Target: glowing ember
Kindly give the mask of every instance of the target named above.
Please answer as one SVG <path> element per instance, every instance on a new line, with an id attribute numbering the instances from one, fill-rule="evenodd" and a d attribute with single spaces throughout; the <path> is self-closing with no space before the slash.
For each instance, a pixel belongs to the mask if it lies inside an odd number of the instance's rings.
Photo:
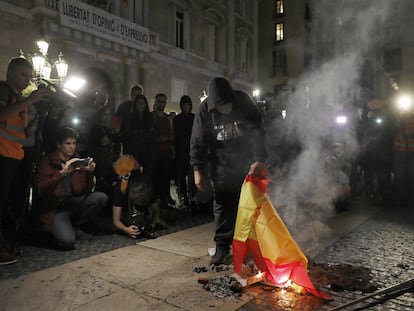
<path id="1" fill-rule="evenodd" d="M 291 288 L 297 293 L 303 294 L 306 293 L 306 292 L 305 288 L 301 286 L 296 284 L 290 280 L 289 279 L 286 283 L 286 284 L 284 288 L 288 288 L 289 287 Z M 283 289 L 282 292 L 283 294 Z"/>

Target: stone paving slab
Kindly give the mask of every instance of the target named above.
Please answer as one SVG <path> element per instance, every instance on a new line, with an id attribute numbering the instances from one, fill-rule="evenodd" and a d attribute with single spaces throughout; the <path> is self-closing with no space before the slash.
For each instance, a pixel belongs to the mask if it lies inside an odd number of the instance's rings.
<path id="1" fill-rule="evenodd" d="M 180 265 L 188 258 L 173 253 L 169 253 L 161 250 L 150 248 L 139 245 L 132 245 L 123 248 L 74 262 L 71 265 L 72 268 L 79 272 L 95 276 L 115 284 L 119 284 L 123 286 L 132 286 L 144 280 L 150 279 L 158 275 L 171 268 L 171 262 L 175 265 Z"/>
<path id="2" fill-rule="evenodd" d="M 205 225 L 200 228 L 191 228 L 183 235 L 194 238 L 181 241 L 183 233 L 177 233 L 160 237 L 158 242 L 162 247 L 169 244 L 188 245 L 188 241 L 206 241 L 204 246 L 200 245 L 192 254 L 187 249 L 183 255 L 154 248 L 155 240 L 150 241 L 151 247 L 138 244 L 129 246 L 41 271 L 25 275 L 12 280 L 0 281 L 0 297 L 1 305 L 0 310 L 186 310 L 204 310 L 214 308 L 214 310 L 235 310 L 254 296 L 245 295 L 240 299 L 220 299 L 214 297 L 196 281 L 201 276 L 209 278 L 218 274 L 211 271 L 201 275 L 193 271 L 195 265 L 203 265 L 207 266 L 210 259 L 207 253 L 207 246 L 211 246 L 211 235 L 203 232 L 212 225 Z M 206 238 L 197 240 L 195 232 Z"/>
<path id="3" fill-rule="evenodd" d="M 22 276 L 13 280 L 4 281 L 0 282 L 0 292 L 1 310 L 14 310 L 18 311 L 22 310 L 73 310 L 86 303 L 106 296 L 118 290 L 118 287 L 110 282 L 73 269 L 73 263 L 60 266 Z"/>
<path id="4" fill-rule="evenodd" d="M 180 231 L 164 236 L 161 238 L 139 242 L 139 245 L 141 245 L 157 249 L 190 257 L 201 257 L 207 255 L 207 247 L 214 247 L 213 236 L 214 238 L 214 223 L 212 222 L 206 224 Z"/>
<path id="5" fill-rule="evenodd" d="M 159 299 L 150 297 L 142 293 L 137 292 L 133 289 L 122 289 L 102 298 L 97 300 L 91 301 L 86 304 L 75 309 L 78 311 L 112 311 L 117 310 L 122 311 L 152 310 L 163 311 L 182 311 L 183 309 L 166 303 Z"/>
<path id="6" fill-rule="evenodd" d="M 60 265 L 77 260 L 90 257 L 99 254 L 130 245 L 135 245 L 137 241 L 142 241 L 146 239 L 135 240 L 119 233 L 111 233 L 107 234 L 87 237 L 81 239 L 76 242 L 76 249 L 69 251 L 61 251 L 54 248 L 50 245 L 51 239 L 50 235 L 37 235 L 29 237 L 32 241 L 28 241 L 23 245 L 22 252 L 19 256 L 16 264 L 5 266 L 0 266 L 0 280 L 12 279 L 25 274 Z M 211 222 L 213 218 L 210 214 L 205 212 L 191 213 L 184 211 L 175 209 L 170 211 L 168 221 L 171 222 L 171 227 L 157 230 L 157 235 L 165 235 L 203 224 Z M 107 222 L 111 219 L 103 219 Z"/>
<path id="7" fill-rule="evenodd" d="M 201 274 L 193 272 L 194 265 L 207 266 L 210 259 L 206 250 L 212 246 L 212 224 L 210 223 L 166 235 L 153 240 L 142 241 L 122 248 L 25 275 L 12 279 L 0 281 L 0 310 L 199 310 L 237 310 L 254 302 L 257 293 L 246 289 L 241 299 L 229 298 L 222 299 L 216 298 L 203 289 L 202 285 L 197 283 L 197 277 L 209 278 L 227 273 L 225 272 L 216 273 L 211 271 Z M 317 258 L 329 260 L 329 253 L 337 259 L 342 257 L 350 256 L 353 243 L 367 236 L 358 234 L 353 237 L 351 233 L 342 238 L 332 233 L 332 241 L 336 241 L 325 253 L 321 253 Z M 356 211 L 355 215 L 348 215 L 342 226 L 334 226 L 336 234 L 346 234 L 357 225 L 361 228 L 370 228 L 361 224 L 373 214 L 369 213 L 360 213 Z M 342 293 L 335 303 L 340 303 L 354 297 L 353 293 L 347 296 Z M 340 244 L 349 237 L 353 242 L 349 241 L 350 246 Z M 380 240 L 382 236 L 376 236 L 374 240 Z M 377 241 L 377 247 L 381 247 L 381 242 Z M 403 238 L 408 237 L 401 232 Z M 341 246 L 345 249 L 341 254 Z M 370 257 L 366 252 L 363 256 Z"/>
<path id="8" fill-rule="evenodd" d="M 200 259 L 189 259 L 180 265 L 174 265 L 174 268 L 164 272 L 151 279 L 148 279 L 135 286 L 137 292 L 143 292 L 152 297 L 160 299 L 166 303 L 180 308 L 180 310 L 220 310 L 225 311 L 232 310 L 236 310 L 248 301 L 254 297 L 245 293 L 241 298 L 229 297 L 222 299 L 212 296 L 210 292 L 206 291 L 201 284 L 198 284 L 197 279 L 201 276 L 207 278 L 222 275 L 224 272 L 218 273 L 211 272 L 200 274 L 193 272 L 194 265 L 208 265 L 209 258 L 205 257 Z"/>

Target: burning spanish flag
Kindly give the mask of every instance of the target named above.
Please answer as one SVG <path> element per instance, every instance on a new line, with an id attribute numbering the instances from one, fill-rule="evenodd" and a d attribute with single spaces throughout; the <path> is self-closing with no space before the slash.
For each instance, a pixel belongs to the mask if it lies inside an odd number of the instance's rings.
<path id="1" fill-rule="evenodd" d="M 262 272 L 266 272 L 266 276 L 267 280 L 279 287 L 284 287 L 292 283 L 296 285 L 301 286 L 307 291 L 317 296 L 329 300 L 333 299 L 327 294 L 316 290 L 306 271 L 308 262 L 306 257 L 292 237 L 270 201 L 267 194 L 268 190 L 268 179 L 264 179 L 253 175 L 248 175 L 245 180 L 241 192 L 233 241 L 233 253 L 234 269 L 236 273 L 240 273 L 243 263 L 251 253 L 255 264 Z"/>

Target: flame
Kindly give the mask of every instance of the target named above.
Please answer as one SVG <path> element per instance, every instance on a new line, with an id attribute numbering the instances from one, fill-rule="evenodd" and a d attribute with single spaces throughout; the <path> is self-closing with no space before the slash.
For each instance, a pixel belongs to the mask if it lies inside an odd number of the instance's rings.
<path id="1" fill-rule="evenodd" d="M 290 282 L 289 276 L 287 275 L 282 275 L 284 276 L 280 276 L 276 281 L 277 281 L 277 284 L 288 284 L 286 283 Z"/>
<path id="2" fill-rule="evenodd" d="M 300 293 L 302 294 L 306 292 L 305 288 L 301 286 L 296 284 L 289 279 L 286 283 L 284 287 L 285 288 L 291 287 L 296 293 Z M 283 294 L 283 289 L 282 292 Z"/>

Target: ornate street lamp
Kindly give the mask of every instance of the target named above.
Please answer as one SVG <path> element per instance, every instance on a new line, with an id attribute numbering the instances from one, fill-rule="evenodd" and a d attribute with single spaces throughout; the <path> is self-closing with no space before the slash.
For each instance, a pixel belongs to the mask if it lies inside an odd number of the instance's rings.
<path id="1" fill-rule="evenodd" d="M 57 70 L 58 76 L 60 80 L 63 80 L 67 75 L 68 68 L 68 64 L 66 62 L 63 58 L 63 54 L 61 51 L 58 57 L 58 61 L 54 62 L 56 63 L 54 64 Z"/>
<path id="2" fill-rule="evenodd" d="M 35 52 L 32 58 L 33 67 L 37 78 L 41 77 L 44 65 L 45 65 L 46 60 L 44 56 L 39 52 Z"/>
<path id="3" fill-rule="evenodd" d="M 41 73 L 41 77 L 47 80 L 50 80 L 51 75 L 52 67 L 50 63 L 46 57 L 45 60 Z"/>
<path id="4" fill-rule="evenodd" d="M 49 46 L 49 43 L 47 41 L 43 40 L 40 40 L 36 42 L 37 46 L 39 50 L 42 54 L 43 55 L 47 55 L 48 50 Z"/>
<path id="5" fill-rule="evenodd" d="M 62 82 L 67 75 L 68 70 L 68 66 L 67 62 L 63 59 L 63 55 L 61 51 L 58 56 L 58 60 L 54 62 L 50 62 L 47 54 L 49 47 L 49 43 L 44 40 L 40 40 L 36 42 L 38 50 L 39 51 L 35 52 L 31 58 L 36 77 L 36 79 L 44 79 L 53 82 Z M 58 79 L 52 79 L 51 75 L 53 67 L 55 67 L 58 75 Z M 20 49 L 20 56 L 23 56 L 23 53 Z"/>

